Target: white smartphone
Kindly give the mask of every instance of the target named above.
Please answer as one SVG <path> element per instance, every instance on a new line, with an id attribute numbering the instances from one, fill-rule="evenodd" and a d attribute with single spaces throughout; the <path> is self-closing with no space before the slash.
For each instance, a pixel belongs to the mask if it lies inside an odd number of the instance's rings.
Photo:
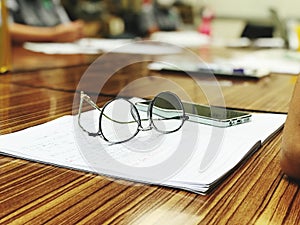
<path id="1" fill-rule="evenodd" d="M 218 127 L 228 127 L 252 121 L 251 120 L 251 114 L 245 112 L 218 107 L 199 104 L 187 102 L 182 102 L 186 115 L 190 118 L 187 120 L 191 121 Z M 149 100 L 144 102 L 140 102 L 136 103 L 138 110 L 147 111 L 149 103 Z M 168 109 L 168 106 L 162 106 L 161 104 L 160 108 L 162 108 L 161 112 L 162 112 Z"/>

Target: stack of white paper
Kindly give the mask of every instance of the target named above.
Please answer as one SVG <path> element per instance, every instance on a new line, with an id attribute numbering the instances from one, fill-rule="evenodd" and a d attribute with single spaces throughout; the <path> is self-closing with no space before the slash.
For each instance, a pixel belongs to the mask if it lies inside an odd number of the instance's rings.
<path id="1" fill-rule="evenodd" d="M 177 54 L 183 51 L 178 47 L 152 41 L 135 41 L 131 39 L 114 39 L 92 38 L 84 38 L 75 42 L 69 43 L 53 43 L 27 42 L 23 45 L 25 49 L 30 50 L 36 52 L 41 52 L 47 54 L 95 54 L 111 52 L 118 53 L 134 54 L 151 55 Z"/>
<path id="2" fill-rule="evenodd" d="M 179 188 L 198 193 L 204 194 L 211 190 L 243 160 L 259 148 L 269 138 L 282 127 L 287 115 L 273 114 L 252 114 L 252 122 L 226 128 L 219 128 L 187 121 L 179 131 L 169 134 L 161 134 L 154 130 L 148 131 L 140 131 L 138 135 L 130 141 L 123 144 L 110 145 L 98 137 L 91 137 L 82 132 L 77 123 L 77 116 L 65 116 L 44 124 L 13 133 L 0 136 L 0 150 L 1 154 L 64 167 L 135 181 Z"/>

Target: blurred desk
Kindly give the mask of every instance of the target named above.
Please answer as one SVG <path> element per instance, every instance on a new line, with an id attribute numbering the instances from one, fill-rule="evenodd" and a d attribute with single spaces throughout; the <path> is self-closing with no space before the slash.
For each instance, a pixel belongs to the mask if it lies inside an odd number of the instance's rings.
<path id="1" fill-rule="evenodd" d="M 75 224 L 79 223 L 100 224 L 238 224 L 299 224 L 300 220 L 299 213 L 300 203 L 299 184 L 292 183 L 281 172 L 279 162 L 279 153 L 281 141 L 281 132 L 274 139 L 253 155 L 235 171 L 213 192 L 206 196 L 197 195 L 189 192 L 169 188 L 139 184 L 27 161 L 0 155 L 0 223 L 31 224 Z M 0 76 L 0 126 L 1 134 L 12 132 L 43 123 L 63 115 L 72 114 L 73 100 L 79 96 L 75 91 L 83 73 L 88 67 L 89 60 L 68 64 L 68 60 L 61 62 L 59 56 L 40 55 L 35 53 L 27 57 L 33 62 L 31 69 L 29 63 L 17 70 Z M 288 106 L 296 76 L 274 74 L 259 80 L 218 78 L 227 107 L 258 111 L 278 112 L 283 113 L 287 112 Z M 138 89 L 150 88 L 154 76 L 168 78 L 181 86 L 195 102 L 206 103 L 206 98 L 193 79 L 180 74 L 151 72 L 146 69 L 146 63 L 137 63 L 119 71 L 109 79 L 101 91 L 106 94 L 99 103 L 103 103 L 133 81 L 142 77 L 147 81 L 129 90 L 128 94 L 140 93 Z M 27 55 L 15 55 L 14 62 L 26 61 Z M 93 83 L 97 79 L 101 79 L 96 73 L 89 82 Z M 44 62 L 52 62 L 42 68 Z M 52 58 L 44 61 L 41 57 Z"/>
<path id="2" fill-rule="evenodd" d="M 34 71 L 42 69 L 48 69 L 65 67 L 69 67 L 81 65 L 88 65 L 99 56 L 97 55 L 84 55 L 80 54 L 72 55 L 53 55 L 34 52 L 25 49 L 21 46 L 13 46 L 13 71 L 15 72 Z"/>

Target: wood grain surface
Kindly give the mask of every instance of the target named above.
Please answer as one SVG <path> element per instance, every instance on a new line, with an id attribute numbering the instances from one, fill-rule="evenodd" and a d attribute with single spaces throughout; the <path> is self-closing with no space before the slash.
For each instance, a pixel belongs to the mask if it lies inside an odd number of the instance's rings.
<path id="1" fill-rule="evenodd" d="M 259 224 L 300 224 L 300 201 L 299 184 L 290 180 L 280 171 L 279 154 L 281 142 L 281 132 L 274 139 L 270 141 L 242 164 L 223 182 L 214 190 L 205 196 L 170 188 L 141 184 L 33 162 L 2 155 L 0 159 L 0 224 L 148 224 Z M 92 89 L 101 77 L 95 70 L 86 80 L 81 78 L 88 68 L 89 60 L 72 64 L 72 56 L 68 56 L 69 63 L 60 61 L 61 57 L 52 57 L 52 66 L 47 66 L 49 56 L 31 53 L 16 47 L 14 54 L 16 70 L 0 76 L 0 135 L 20 130 L 52 120 L 58 117 L 76 112 L 78 104 L 78 90 L 87 90 L 101 94 L 97 100 L 100 105 L 115 95 L 150 95 L 154 92 L 168 87 L 159 85 L 162 78 L 172 82 L 173 91 L 184 97 L 200 103 L 207 103 L 207 98 L 195 80 L 183 74 L 153 72 L 148 70 L 145 62 L 133 64 L 118 71 L 106 81 L 102 89 Z M 260 80 L 217 78 L 227 107 L 250 111 L 286 113 L 296 77 L 284 74 L 274 74 Z M 211 80 L 206 78 L 195 78 L 207 86 L 212 85 Z M 130 86 L 133 82 L 140 79 L 136 85 Z M 211 57 L 216 54 L 213 50 L 209 55 Z M 221 54 L 230 54 L 222 49 Z M 32 69 L 28 62 L 33 60 Z M 26 61 L 23 70 L 21 64 Z M 114 64 L 113 58 L 110 63 Z"/>

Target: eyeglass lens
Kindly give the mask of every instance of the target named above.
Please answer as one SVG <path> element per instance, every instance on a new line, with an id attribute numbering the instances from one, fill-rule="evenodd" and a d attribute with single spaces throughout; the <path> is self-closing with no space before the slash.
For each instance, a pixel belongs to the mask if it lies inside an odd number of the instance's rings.
<path id="1" fill-rule="evenodd" d="M 123 142 L 129 140 L 137 134 L 140 122 L 138 113 L 136 109 L 132 103 L 124 99 L 115 99 L 104 106 L 101 112 L 99 122 L 100 130 L 103 136 L 103 138 L 110 142 L 115 143 Z"/>
<path id="2" fill-rule="evenodd" d="M 155 97 L 152 103 L 152 107 L 150 113 L 153 126 L 160 132 L 163 133 L 168 133 L 176 131 L 181 128 L 182 125 L 184 121 L 184 112 L 182 104 L 180 100 L 176 95 L 169 92 L 162 92 Z"/>

